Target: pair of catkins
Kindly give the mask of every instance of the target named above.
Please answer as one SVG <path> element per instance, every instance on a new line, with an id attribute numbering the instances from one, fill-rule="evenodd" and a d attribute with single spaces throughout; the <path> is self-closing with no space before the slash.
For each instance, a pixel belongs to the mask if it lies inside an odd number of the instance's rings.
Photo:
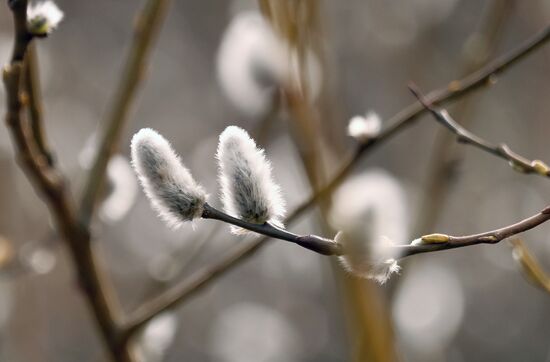
<path id="1" fill-rule="evenodd" d="M 216 156 L 219 166 L 219 179 L 221 190 L 221 199 L 226 214 L 250 224 L 258 225 L 269 224 L 282 230 L 285 207 L 280 188 L 272 177 L 272 168 L 270 162 L 266 159 L 264 150 L 259 148 L 245 130 L 235 126 L 229 126 L 220 135 Z M 207 204 L 208 195 L 202 186 L 195 181 L 190 172 L 183 164 L 167 140 L 154 130 L 146 128 L 135 134 L 131 143 L 132 164 L 143 188 L 153 207 L 159 215 L 170 227 L 177 228 L 188 222 L 201 217 L 206 218 L 206 213 L 213 208 Z M 384 283 L 391 274 L 399 270 L 396 260 L 398 257 L 390 252 L 395 249 L 387 246 L 383 243 L 347 238 L 340 232 L 334 240 L 324 239 L 342 246 L 342 252 L 336 254 L 345 268 L 354 274 Z M 232 233 L 241 234 L 249 230 L 231 224 Z"/>

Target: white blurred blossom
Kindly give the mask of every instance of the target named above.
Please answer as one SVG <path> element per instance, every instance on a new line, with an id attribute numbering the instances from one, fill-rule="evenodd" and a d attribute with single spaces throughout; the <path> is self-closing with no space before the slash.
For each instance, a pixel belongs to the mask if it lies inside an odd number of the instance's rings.
<path id="1" fill-rule="evenodd" d="M 412 347 L 422 360 L 426 360 L 431 355 L 436 355 L 445 350 L 458 330 L 463 320 L 465 304 L 463 287 L 457 277 L 447 266 L 424 263 L 411 268 L 403 279 L 401 287 L 397 291 L 392 309 L 397 331 L 400 336 L 411 349 Z"/>
<path id="2" fill-rule="evenodd" d="M 360 142 L 365 142 L 369 140 L 378 136 L 381 130 L 382 121 L 379 115 L 376 112 L 370 111 L 364 116 L 358 115 L 351 118 L 348 125 L 347 129 L 348 135 L 354 138 Z"/>
<path id="3" fill-rule="evenodd" d="M 107 179 L 110 188 L 110 192 L 101 204 L 99 211 L 100 217 L 104 220 L 112 222 L 116 222 L 124 217 L 135 203 L 138 188 L 135 176 L 133 172 L 129 161 L 125 156 L 119 155 L 114 155 L 110 160 L 107 169 Z"/>
<path id="4" fill-rule="evenodd" d="M 203 188 L 195 181 L 187 168 L 183 165 L 167 140 L 154 130 L 146 128 L 136 133 L 132 139 L 131 146 L 132 164 L 143 188 L 153 207 L 167 224 L 172 227 L 179 227 L 186 221 L 190 221 L 201 216 L 207 196 Z"/>
<path id="5" fill-rule="evenodd" d="M 275 224 L 280 224 L 285 212 L 284 202 L 281 195 L 279 186 L 273 180 L 270 162 L 266 159 L 264 150 L 257 147 L 255 141 L 241 128 L 234 126 L 228 126 L 220 136 L 217 154 L 219 165 L 219 175 L 221 190 L 221 196 L 225 211 L 233 216 L 252 223 L 262 224 L 268 222 Z M 237 233 L 244 232 L 241 228 L 232 226 L 232 231 Z"/>
<path id="6" fill-rule="evenodd" d="M 258 362 L 295 361 L 299 346 L 299 335 L 289 321 L 281 314 L 275 310 L 258 304 L 248 303 L 242 303 L 230 307 L 223 311 L 219 317 L 215 320 L 210 337 L 210 349 L 216 361 L 225 362 Z"/>
<path id="7" fill-rule="evenodd" d="M 64 17 L 64 14 L 54 2 L 50 0 L 42 1 L 29 4 L 27 10 L 27 28 L 30 33 L 36 36 L 46 36 L 56 29 L 58 25 Z"/>
<path id="8" fill-rule="evenodd" d="M 399 181 L 383 170 L 375 170 L 363 173 L 348 180 L 335 194 L 333 206 L 331 212 L 331 222 L 335 228 L 344 231 L 337 235 L 336 239 L 344 245 L 345 255 L 339 258 L 345 269 L 356 275 L 383 283 L 387 281 L 391 274 L 400 271 L 396 261 L 400 256 L 392 246 L 396 243 L 401 243 L 407 239 L 409 219 L 407 212 L 407 200 Z"/>
<path id="9" fill-rule="evenodd" d="M 117 154 L 112 156 L 107 167 L 106 177 L 107 187 L 109 192 L 101 203 L 99 210 L 99 215 L 103 221 L 110 222 L 116 222 L 120 220 L 125 216 L 135 203 L 137 196 L 138 187 L 136 178 L 131 166 L 130 162 L 127 157 L 120 154 Z M 84 169 L 91 169 L 98 150 L 98 144 L 97 133 L 93 133 L 86 141 L 78 155 L 78 161 L 80 166 Z"/>
<path id="10" fill-rule="evenodd" d="M 278 88 L 283 84 L 297 86 L 301 78 L 306 78 L 308 86 L 307 93 L 311 99 L 315 99 L 320 91 L 322 80 L 321 66 L 319 60 L 311 50 L 306 50 L 304 69 L 300 69 L 296 51 L 290 49 L 276 33 L 269 22 L 258 11 L 245 11 L 235 16 L 224 33 L 217 56 L 217 72 L 221 86 L 229 100 L 241 111 L 247 115 L 257 117 L 265 114 L 274 106 L 277 99 Z"/>
<path id="11" fill-rule="evenodd" d="M 173 343 L 177 332 L 178 324 L 177 316 L 170 312 L 166 312 L 159 315 L 149 322 L 139 337 L 137 345 L 137 351 L 141 361 L 146 362 L 158 362 L 162 361 L 168 350 Z"/>
<path id="12" fill-rule="evenodd" d="M 25 269 L 33 273 L 40 274 L 46 274 L 52 271 L 57 262 L 57 257 L 51 246 L 43 242 L 38 242 L 33 241 L 25 243 L 18 251 L 20 262 Z"/>

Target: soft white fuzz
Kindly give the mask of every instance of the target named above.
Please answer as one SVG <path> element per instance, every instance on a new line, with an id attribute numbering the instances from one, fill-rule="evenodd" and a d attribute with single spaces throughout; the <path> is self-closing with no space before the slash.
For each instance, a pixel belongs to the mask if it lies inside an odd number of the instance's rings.
<path id="1" fill-rule="evenodd" d="M 394 242 L 402 242 L 408 238 L 408 218 L 405 195 L 399 182 L 387 173 L 383 171 L 371 171 L 348 180 L 335 194 L 331 215 L 331 221 L 334 227 L 344 231 L 336 236 L 337 240 L 343 244 L 346 255 L 338 257 L 343 267 L 351 273 L 366 278 L 375 280 L 382 284 L 386 282 L 392 274 L 399 272 L 398 260 L 400 255 L 392 246 Z"/>
<path id="2" fill-rule="evenodd" d="M 257 11 L 248 11 L 239 14 L 232 20 L 224 34 L 218 51 L 217 62 L 217 68 L 218 78 L 224 92 L 231 102 L 244 114 L 255 117 L 260 116 L 271 108 L 275 99 L 277 85 L 284 73 L 285 63 L 285 55 L 284 44 L 277 36 L 268 22 Z"/>
<path id="3" fill-rule="evenodd" d="M 228 99 L 245 115 L 251 117 L 260 117 L 270 111 L 276 103 L 279 86 L 290 86 L 294 88 L 300 88 L 300 80 L 305 79 L 307 83 L 307 94 L 311 100 L 316 98 L 320 92 L 322 84 L 322 71 L 320 61 L 311 49 L 306 49 L 304 67 L 299 67 L 297 52 L 289 47 L 285 42 L 275 31 L 269 21 L 264 18 L 258 11 L 248 11 L 237 14 L 232 20 L 226 30 L 221 41 L 217 57 L 217 71 L 220 84 Z"/>
<path id="4" fill-rule="evenodd" d="M 43 1 L 28 5 L 27 12 L 27 28 L 30 33 L 36 36 L 45 36 L 49 34 L 54 30 L 55 30 L 65 15 L 54 2 L 49 0 L 47 1 Z"/>
<path id="5" fill-rule="evenodd" d="M 356 139 L 361 142 L 364 142 L 377 136 L 378 136 L 381 130 L 381 119 L 379 115 L 373 111 L 369 111 L 365 116 L 355 116 L 350 119 L 347 130 L 348 131 L 348 135 Z"/>
<path id="6" fill-rule="evenodd" d="M 284 215 L 285 209 L 279 186 L 273 181 L 270 162 L 266 159 L 264 150 L 258 148 L 253 140 L 245 130 L 235 126 L 229 126 L 220 134 L 217 155 L 219 166 L 219 177 L 221 189 L 221 196 L 224 207 L 226 213 L 249 222 L 260 224 L 268 222 L 279 225 Z M 246 231 L 232 225 L 232 232 L 241 233 Z"/>
<path id="7" fill-rule="evenodd" d="M 146 194 L 150 200 L 153 207 L 168 225 L 175 228 L 180 226 L 183 222 L 192 220 L 201 216 L 207 196 L 202 187 L 196 183 L 189 171 L 182 163 L 167 140 L 154 130 L 146 128 L 136 133 L 132 139 L 131 145 L 132 163 Z"/>
<path id="8" fill-rule="evenodd" d="M 343 245 L 346 254 L 338 257 L 340 264 L 350 273 L 361 277 L 374 280 L 381 284 L 385 283 L 393 273 L 398 273 L 400 269 L 396 259 L 394 259 L 391 250 L 392 243 L 387 239 L 382 238 L 381 240 L 373 241 L 367 241 L 360 239 L 356 239 L 356 235 L 349 235 L 340 230 L 335 237 L 335 241 Z"/>

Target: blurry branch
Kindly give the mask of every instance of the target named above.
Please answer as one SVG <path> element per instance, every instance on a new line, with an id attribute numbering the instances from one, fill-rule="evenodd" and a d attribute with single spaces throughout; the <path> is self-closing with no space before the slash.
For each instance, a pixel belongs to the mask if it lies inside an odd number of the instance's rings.
<path id="1" fill-rule="evenodd" d="M 12 11 L 14 22 L 14 44 L 11 59 L 11 63 L 22 62 L 23 60 L 29 44 L 32 39 L 32 35 L 28 33 L 27 28 L 27 13 L 26 13 L 28 1 L 26 0 L 8 0 L 8 5 Z"/>
<path id="2" fill-rule="evenodd" d="M 411 84 L 409 88 L 422 105 L 431 113 L 436 120 L 457 136 L 457 141 L 461 143 L 469 144 L 503 159 L 508 161 L 511 167 L 516 171 L 528 174 L 535 173 L 546 177 L 550 177 L 550 168 L 543 162 L 539 160 L 535 160 L 531 161 L 522 156 L 514 152 L 505 144 L 495 145 L 483 139 L 467 130 L 458 124 L 449 114 L 444 108 L 440 110 L 436 108 L 423 96 L 415 85 Z"/>
<path id="3" fill-rule="evenodd" d="M 46 139 L 44 125 L 39 76 L 37 54 L 35 45 L 31 43 L 28 48 L 24 63 L 25 70 L 24 79 L 24 88 L 28 97 L 28 108 L 31 128 L 34 140 L 39 151 L 43 155 L 50 166 L 53 165 L 54 158 Z"/>
<path id="4" fill-rule="evenodd" d="M 148 58 L 154 41 L 165 16 L 169 0 L 148 0 L 144 8 L 137 18 L 135 24 L 134 39 L 125 65 L 123 69 L 123 74 L 117 89 L 112 99 L 112 104 L 104 122 L 105 128 L 103 132 L 96 157 L 87 179 L 83 192 L 79 212 L 81 220 L 86 226 L 92 220 L 97 201 L 100 196 L 105 176 L 107 166 L 111 157 L 116 152 L 122 131 L 125 125 L 140 85 L 145 76 Z"/>
<path id="5" fill-rule="evenodd" d="M 323 149 L 331 151 L 323 138 L 324 125 L 320 115 L 320 100 L 315 102 L 309 92 L 311 88 L 307 58 L 309 52 L 314 52 L 323 66 L 324 77 L 329 73 L 321 44 L 321 34 L 320 3 L 315 0 L 309 0 L 298 2 L 291 0 L 268 0 L 259 2 L 265 17 L 269 19 L 272 25 L 286 41 L 287 46 L 295 50 L 297 57 L 297 76 L 282 86 L 281 93 L 286 105 L 290 117 L 289 126 L 290 135 L 305 171 L 312 193 L 315 194 L 326 181 L 327 173 L 323 166 Z M 344 311 L 348 316 L 348 337 L 354 361 L 388 362 L 398 360 L 389 315 L 378 289 L 361 280 L 350 278 L 337 262 L 332 262 L 333 275 L 339 280 Z M 321 216 L 316 220 L 324 234 L 330 235 L 336 233 L 326 220 L 330 209 L 330 195 L 328 194 L 317 202 Z M 323 87 L 326 92 L 326 80 Z"/>
<path id="6" fill-rule="evenodd" d="M 550 294 L 550 278 L 544 271 L 522 240 L 519 239 L 509 240 L 512 245 L 513 258 L 519 263 L 526 277 L 535 285 Z"/>
<path id="7" fill-rule="evenodd" d="M 268 242 L 269 237 L 264 237 L 247 244 L 243 243 L 232 249 L 218 261 L 212 264 L 204 266 L 177 284 L 160 295 L 145 303 L 131 314 L 124 324 L 124 329 L 126 333 L 126 339 L 130 337 L 141 330 L 149 321 L 159 314 L 175 307 L 201 291 L 211 283 L 231 269 L 235 267 L 259 250 L 261 246 Z"/>
<path id="8" fill-rule="evenodd" d="M 415 227 L 415 234 L 424 233 L 434 228 L 439 216 L 444 210 L 448 191 L 457 181 L 456 171 L 459 165 L 461 149 L 457 148 L 452 140 L 453 135 L 442 129 L 437 132 L 429 163 L 426 184 L 424 189 L 430 191 L 425 193 L 419 205 L 420 209 Z M 503 32 L 504 27 L 514 5 L 514 0 L 492 0 L 484 7 L 478 28 L 466 39 L 462 48 L 461 66 L 460 73 L 462 77 L 479 69 L 489 61 L 497 46 Z M 453 112 L 465 127 L 472 122 L 471 111 L 477 98 L 465 96 L 453 108 Z"/>
<path id="9" fill-rule="evenodd" d="M 7 99 L 7 112 L 6 121 L 11 133 L 13 141 L 16 147 L 17 155 L 22 166 L 38 192 L 46 201 L 54 217 L 57 227 L 60 231 L 70 250 L 81 286 L 93 311 L 106 342 L 115 357 L 116 338 L 116 327 L 113 307 L 109 298 L 106 294 L 103 282 L 98 273 L 96 263 L 91 249 L 89 233 L 87 229 L 82 228 L 76 217 L 76 212 L 70 200 L 64 179 L 57 169 L 47 163 L 45 158 L 38 150 L 30 132 L 23 118 L 23 106 L 20 96 L 20 86 L 23 69 L 22 61 L 15 61 L 4 68 L 4 77 Z M 120 357 L 120 361 L 131 361 Z"/>
<path id="10" fill-rule="evenodd" d="M 76 217 L 76 213 L 67 190 L 65 181 L 57 169 L 48 163 L 37 147 L 24 119 L 24 105 L 22 101 L 20 88 L 24 70 L 23 59 L 30 41 L 30 36 L 27 32 L 26 25 L 26 17 L 27 1 L 23 0 L 9 2 L 14 15 L 15 33 L 15 45 L 11 63 L 4 68 L 3 75 L 6 90 L 7 106 L 6 122 L 11 134 L 19 161 L 38 192 L 44 198 L 52 213 L 57 226 L 67 243 L 77 272 L 79 283 L 82 288 L 93 311 L 106 343 L 109 347 L 114 357 L 121 361 L 130 361 L 129 357 L 124 359 L 125 351 L 118 350 L 117 339 L 117 330 L 115 322 L 114 309 L 97 269 L 90 243 L 90 235 L 87 229 L 82 228 Z"/>
<path id="11" fill-rule="evenodd" d="M 263 237 L 249 244 L 236 246 L 217 262 L 205 266 L 161 295 L 147 302 L 128 318 L 126 325 L 127 334 L 132 335 L 158 314 L 174 307 L 196 294 L 243 261 L 259 250 L 262 246 L 267 244 L 268 237 Z M 425 97 L 431 104 L 439 104 L 458 98 L 486 85 L 491 85 L 490 78 L 503 72 L 541 46 L 550 39 L 550 25 L 546 28 L 507 54 L 496 60 L 480 70 L 461 79 L 450 82 L 446 87 L 431 92 Z M 301 216 L 320 199 L 331 193 L 333 189 L 339 185 L 363 155 L 375 147 L 405 128 L 427 111 L 419 102 L 410 105 L 398 113 L 389 120 L 390 125 L 383 130 L 378 137 L 371 139 L 365 143 L 358 146 L 352 156 L 348 158 L 328 183 L 293 210 L 285 220 L 285 224 L 290 224 L 295 221 Z M 417 253 L 424 248 L 433 248 L 433 246 L 419 246 Z M 413 252 L 414 246 L 407 246 Z"/>
<path id="12" fill-rule="evenodd" d="M 138 302 L 136 307 L 140 305 L 142 300 L 147 300 L 160 294 L 170 286 L 173 281 L 181 279 L 187 272 L 190 266 L 210 243 L 207 242 L 213 240 L 224 225 L 223 223 L 216 223 L 210 230 L 205 232 L 198 238 L 194 240 L 191 246 L 185 245 L 177 247 L 170 253 L 170 257 L 167 263 L 161 265 L 161 270 L 159 274 L 167 278 L 159 278 L 151 277 L 144 288 L 144 292 Z"/>
<path id="13" fill-rule="evenodd" d="M 1 271 L 6 268 L 6 266 L 10 264 L 12 261 L 14 257 L 14 252 L 12 242 L 0 235 L 0 271 Z"/>
<path id="14" fill-rule="evenodd" d="M 3 76 L 6 92 L 7 107 L 6 122 L 16 149 L 16 155 L 33 185 L 49 207 L 56 225 L 67 245 L 78 277 L 79 284 L 92 310 L 110 354 L 115 361 L 130 362 L 135 360 L 126 341 L 120 338 L 122 334 L 119 324 L 118 305 L 111 295 L 110 285 L 104 280 L 103 271 L 95 257 L 93 244 L 88 225 L 82 224 L 63 176 L 44 152 L 46 143 L 42 125 L 37 78 L 33 68 L 35 59 L 28 49 L 32 36 L 27 32 L 27 0 L 11 0 L 7 2 L 12 10 L 14 21 L 14 48 L 10 63 L 3 69 Z M 156 21 L 150 21 L 158 18 L 167 1 L 159 0 L 150 0 L 142 12 L 143 19 L 150 20 L 139 24 L 138 39 L 143 36 L 149 42 Z M 134 76 L 136 80 L 128 82 L 128 92 L 132 93 L 136 86 L 141 62 L 129 63 L 129 77 Z M 111 152 L 111 141 L 106 141 L 103 146 L 109 146 L 109 151 L 101 159 L 97 168 L 102 179 L 105 167 Z M 26 121 L 24 109 L 30 101 L 31 128 Z M 23 97 L 22 82 L 26 78 L 28 97 Z M 114 141 L 119 132 L 117 127 L 113 127 L 110 140 Z M 141 58 L 143 51 L 135 51 L 131 57 Z M 26 53 L 31 55 L 25 63 Z M 91 208 L 85 211 L 93 211 L 93 204 Z"/>
<path id="15" fill-rule="evenodd" d="M 432 91 L 425 96 L 430 104 L 439 105 L 464 96 L 482 87 L 492 85 L 495 76 L 502 73 L 535 50 L 550 40 L 550 25 L 522 44 L 505 55 L 492 62 L 478 71 L 470 74 L 459 80 L 451 81 L 446 87 Z M 417 119 L 427 111 L 420 103 L 416 102 L 403 109 L 386 122 L 390 123 L 379 135 L 358 146 L 354 152 L 335 174 L 329 182 L 297 208 L 296 211 L 300 214 L 311 206 L 321 198 L 330 193 L 339 185 L 362 157 L 366 153 L 408 126 L 412 125 Z"/>
<path id="16" fill-rule="evenodd" d="M 470 246 L 480 244 L 495 244 L 509 237 L 531 229 L 550 220 L 550 205 L 540 212 L 528 218 L 511 225 L 500 228 L 492 231 L 476 234 L 464 236 L 452 236 L 444 234 L 435 234 L 425 235 L 408 245 L 396 245 L 392 247 L 400 249 L 403 257 L 405 257 L 421 253 L 431 252 L 451 249 Z"/>

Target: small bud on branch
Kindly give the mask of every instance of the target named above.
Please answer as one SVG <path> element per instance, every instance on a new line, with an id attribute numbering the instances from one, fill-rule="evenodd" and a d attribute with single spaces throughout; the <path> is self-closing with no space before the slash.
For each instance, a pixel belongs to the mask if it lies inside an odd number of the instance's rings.
<path id="1" fill-rule="evenodd" d="M 54 2 L 48 0 L 46 1 L 42 1 L 34 4 L 30 4 L 27 9 L 27 31 L 34 36 L 41 37 L 47 36 L 55 30 L 65 15 Z"/>

